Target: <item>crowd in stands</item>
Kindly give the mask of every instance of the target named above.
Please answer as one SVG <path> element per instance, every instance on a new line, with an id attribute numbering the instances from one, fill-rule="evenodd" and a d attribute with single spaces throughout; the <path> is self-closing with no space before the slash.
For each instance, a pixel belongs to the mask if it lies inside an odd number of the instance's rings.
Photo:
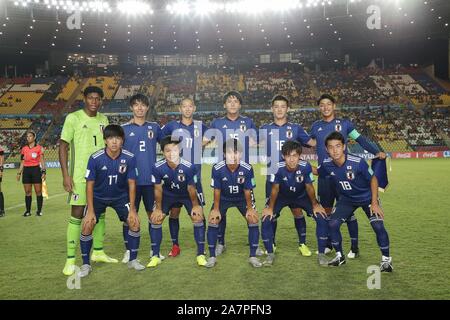
<path id="1" fill-rule="evenodd" d="M 178 116 L 164 114 L 176 110 L 180 102 L 185 97 L 195 98 L 198 111 L 214 111 L 207 113 L 199 113 L 198 118 L 208 125 L 212 119 L 223 115 L 222 96 L 228 90 L 239 90 L 243 96 L 243 111 L 247 110 L 257 126 L 272 121 L 270 112 L 249 112 L 253 109 L 270 110 L 270 100 L 276 94 L 283 94 L 291 100 L 290 120 L 309 129 L 313 121 L 320 118 L 318 111 L 299 111 L 299 107 L 312 107 L 320 93 L 329 93 L 337 97 L 338 105 L 342 107 L 341 115 L 351 119 L 362 133 L 383 146 L 402 144 L 402 149 L 413 150 L 421 146 L 445 145 L 450 126 L 448 108 L 437 108 L 429 106 L 449 104 L 450 94 L 434 80 L 422 71 L 399 68 L 384 70 L 373 68 L 356 69 L 352 68 L 323 72 L 295 71 L 284 68 L 273 70 L 257 67 L 243 70 L 229 69 L 163 68 L 130 76 L 123 73 L 107 76 L 84 78 L 80 76 L 26 77 L 10 79 L 0 78 L 0 114 L 18 114 L 17 120 L 0 121 L 2 147 L 15 154 L 22 143 L 24 130 L 30 127 L 38 132 L 38 138 L 44 137 L 45 148 L 56 150 L 63 121 L 63 113 L 72 112 L 82 107 L 80 85 L 100 85 L 107 92 L 101 112 L 114 114 L 128 111 L 128 100 L 133 93 L 140 92 L 146 94 L 158 113 L 158 123 L 164 124 Z M 21 119 L 19 114 L 53 114 L 53 119 L 42 117 L 31 120 Z M 111 123 L 123 123 L 129 120 L 129 116 L 111 116 Z M 76 95 L 78 99 L 70 106 L 66 106 L 68 100 Z M 48 86 L 44 92 L 38 88 Z M 413 104 L 421 108 L 412 108 Z M 45 134 L 51 123 L 51 129 Z M 354 109 L 346 107 L 359 107 Z"/>

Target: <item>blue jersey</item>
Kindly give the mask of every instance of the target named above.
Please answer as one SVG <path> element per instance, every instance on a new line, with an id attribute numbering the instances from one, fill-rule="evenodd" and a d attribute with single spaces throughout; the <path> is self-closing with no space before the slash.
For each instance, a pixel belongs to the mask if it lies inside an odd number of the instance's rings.
<path id="1" fill-rule="evenodd" d="M 243 149 L 245 156 L 244 161 L 249 164 L 250 141 L 249 143 L 250 137 L 256 142 L 258 141 L 258 132 L 256 127 L 251 119 L 247 117 L 243 116 L 239 116 L 236 120 L 231 120 L 226 117 L 218 118 L 214 119 L 211 124 L 211 128 L 221 131 L 222 141 L 218 140 L 218 143 L 220 143 L 219 148 L 221 149 L 222 145 L 229 139 L 239 139 L 242 143 Z M 246 131 L 251 129 L 255 132 L 249 131 L 244 141 L 244 135 Z M 214 138 L 217 140 L 217 137 Z"/>
<path id="2" fill-rule="evenodd" d="M 339 167 L 329 158 L 325 159 L 322 164 L 317 169 L 325 175 L 329 175 L 335 184 L 339 191 L 339 200 L 345 200 L 355 204 L 371 201 L 372 196 L 370 182 L 373 175 L 373 171 L 369 167 L 366 161 L 359 157 L 349 154 L 347 154 L 345 163 Z"/>
<path id="3" fill-rule="evenodd" d="M 300 160 L 296 170 L 292 171 L 288 170 L 285 162 L 280 162 L 278 165 L 278 170 L 276 174 L 272 174 L 270 178 L 270 182 L 275 184 L 279 184 L 279 191 L 278 196 L 279 198 L 283 197 L 284 198 L 293 199 L 307 196 L 305 186 L 306 188 L 306 184 L 312 184 L 314 180 L 311 166 L 307 161 Z"/>
<path id="4" fill-rule="evenodd" d="M 133 123 L 122 125 L 125 133 L 125 139 L 123 148 L 130 151 L 135 155 L 138 169 L 140 174 L 137 179 L 137 185 L 151 185 L 152 164 L 156 163 L 156 152 L 157 142 L 159 142 L 161 138 L 161 130 L 158 124 L 153 122 L 146 122 L 141 126 Z"/>
<path id="5" fill-rule="evenodd" d="M 94 181 L 94 197 L 103 200 L 114 200 L 120 198 L 124 198 L 129 196 L 128 187 L 128 179 L 136 180 L 138 174 L 138 170 L 136 166 L 136 159 L 134 155 L 127 150 L 123 149 L 118 157 L 115 159 L 110 158 L 105 149 L 102 149 L 90 156 L 85 177 L 87 181 Z"/>
<path id="6" fill-rule="evenodd" d="M 360 135 L 356 130 L 352 122 L 347 119 L 338 119 L 334 118 L 331 122 L 327 122 L 323 120 L 320 120 L 313 123 L 310 134 L 312 138 L 316 139 L 317 143 L 316 150 L 317 148 L 318 162 L 320 165 L 328 156 L 325 144 L 325 140 L 327 136 L 333 132 L 340 132 L 344 137 L 346 145 L 349 137 L 356 140 Z"/>
<path id="7" fill-rule="evenodd" d="M 292 140 L 297 141 L 302 144 L 306 146 L 308 142 L 311 138 L 306 132 L 301 125 L 288 122 L 281 126 L 278 125 L 272 122 L 271 124 L 266 124 L 261 127 L 261 129 L 267 130 L 265 135 L 260 137 L 260 141 L 264 144 L 265 148 L 265 154 L 267 157 L 267 164 L 270 165 L 270 158 L 272 151 L 279 156 L 273 160 L 277 163 L 283 160 L 281 149 L 284 143 Z"/>
<path id="8" fill-rule="evenodd" d="M 228 167 L 224 161 L 222 161 L 213 166 L 212 173 L 211 186 L 212 188 L 221 190 L 221 200 L 236 202 L 245 201 L 245 197 L 244 190 L 251 190 L 256 187 L 253 170 L 252 166 L 247 163 L 241 161 L 237 169 L 233 173 Z"/>
<path id="9" fill-rule="evenodd" d="M 189 185 L 195 185 L 197 181 L 196 171 L 194 167 L 191 163 L 186 161 L 182 159 L 177 167 L 173 169 L 169 166 L 166 159 L 159 161 L 154 165 L 152 173 L 152 180 L 154 184 L 163 184 L 163 194 L 166 196 L 187 198 L 189 197 L 188 188 Z"/>
<path id="10" fill-rule="evenodd" d="M 188 126 L 182 123 L 180 120 L 176 121 L 174 120 L 162 127 L 162 136 L 174 135 L 182 137 L 182 145 L 179 146 L 182 147 L 182 151 L 188 151 L 186 152 L 182 152 L 183 159 L 196 165 L 196 167 L 198 172 L 200 173 L 201 164 L 202 148 L 203 137 L 208 128 L 200 121 L 194 121 Z"/>

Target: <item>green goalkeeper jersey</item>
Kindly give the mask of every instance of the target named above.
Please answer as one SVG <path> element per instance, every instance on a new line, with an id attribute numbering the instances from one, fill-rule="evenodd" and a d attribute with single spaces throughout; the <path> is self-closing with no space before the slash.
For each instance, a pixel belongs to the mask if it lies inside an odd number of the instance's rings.
<path id="1" fill-rule="evenodd" d="M 89 117 L 83 109 L 68 114 L 65 120 L 61 135 L 61 139 L 70 144 L 70 166 L 69 173 L 75 183 L 85 183 L 85 176 L 88 162 L 90 155 L 102 148 L 104 148 L 103 134 L 103 130 L 109 123 L 107 117 L 99 112 L 95 117 Z"/>

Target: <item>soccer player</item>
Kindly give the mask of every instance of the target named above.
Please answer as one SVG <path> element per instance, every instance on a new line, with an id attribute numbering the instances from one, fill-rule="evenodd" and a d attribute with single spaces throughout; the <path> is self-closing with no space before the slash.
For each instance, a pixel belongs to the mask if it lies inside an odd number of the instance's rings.
<path id="1" fill-rule="evenodd" d="M 250 246 L 250 252 L 249 263 L 254 267 L 261 267 L 262 264 L 256 256 L 256 250 L 258 249 L 259 235 L 259 218 L 255 206 L 254 198 L 251 191 L 256 187 L 255 183 L 254 174 L 252 166 L 245 162 L 241 161 L 242 155 L 242 146 L 237 139 L 228 139 L 223 146 L 223 151 L 225 155 L 225 160 L 220 162 L 213 166 L 212 173 L 211 187 L 214 189 L 214 201 L 208 219 L 208 223 L 207 239 L 210 256 L 205 267 L 214 267 L 216 263 L 216 242 L 217 244 L 220 221 L 225 218 L 229 208 L 237 208 L 247 222 L 248 230 L 248 239 Z"/>
<path id="2" fill-rule="evenodd" d="M 0 146 L 0 217 L 1 217 L 5 216 L 4 203 L 4 198 L 3 193 L 1 189 L 2 180 L 4 168 L 3 166 L 4 162 L 4 151 Z"/>
<path id="3" fill-rule="evenodd" d="M 130 253 L 128 267 L 140 271 L 146 268 L 138 262 L 137 257 L 140 240 L 140 224 L 135 206 L 136 184 L 136 179 L 139 174 L 136 165 L 136 159 L 133 154 L 122 148 L 123 143 L 125 136 L 123 128 L 118 125 L 108 125 L 104 131 L 103 136 L 106 148 L 98 151 L 89 158 L 86 174 L 87 187 L 86 191 L 87 203 L 87 213 L 83 220 L 82 232 L 80 238 L 80 246 L 82 255 L 83 263 L 80 269 L 79 276 L 86 277 L 92 270 L 89 257 L 92 246 L 92 232 L 101 215 L 104 215 L 107 207 L 114 208 L 121 222 L 127 222 L 129 228 L 127 236 Z"/>
<path id="4" fill-rule="evenodd" d="M 340 195 L 330 217 L 329 226 L 332 244 L 336 252 L 336 257 L 327 264 L 333 266 L 340 266 L 346 262 L 342 247 L 342 237 L 340 231 L 341 224 L 345 221 L 353 214 L 355 210 L 361 207 L 366 214 L 375 233 L 382 255 L 380 270 L 383 272 L 390 272 L 393 270 L 392 263 L 392 259 L 389 254 L 389 239 L 388 234 L 384 226 L 384 213 L 379 203 L 378 194 L 378 181 L 364 159 L 346 153 L 346 142 L 344 136 L 338 132 L 333 132 L 326 137 L 325 144 L 328 153 L 331 157 L 324 160 L 318 170 L 330 176 Z"/>
<path id="5" fill-rule="evenodd" d="M 284 95 L 275 95 L 271 102 L 271 107 L 274 119 L 272 123 L 263 125 L 261 128 L 267 134 L 262 134 L 260 138 L 260 146 L 264 149 L 266 158 L 267 170 L 273 171 L 272 174 L 276 173 L 278 163 L 284 159 L 281 151 L 284 144 L 288 141 L 297 141 L 303 145 L 314 147 L 317 143 L 306 132 L 300 124 L 295 124 L 288 121 L 289 101 Z M 306 222 L 300 208 L 290 208 L 295 218 L 295 226 L 300 225 L 302 229 L 306 232 Z M 267 172 L 265 189 L 266 205 L 267 207 L 272 189 L 272 184 L 270 179 L 271 173 Z M 311 256 L 311 252 L 304 242 L 303 242 L 299 249 L 303 256 Z M 272 218 L 273 236 L 273 244 L 276 249 L 275 237 L 277 226 L 277 216 Z"/>
<path id="6" fill-rule="evenodd" d="M 181 120 L 174 120 L 162 127 L 162 135 L 167 136 L 171 135 L 182 138 L 182 155 L 183 159 L 193 164 L 196 170 L 197 180 L 196 188 L 200 203 L 204 206 L 205 205 L 203 192 L 201 181 L 201 166 L 202 146 L 208 142 L 207 139 L 203 140 L 203 137 L 208 128 L 200 121 L 195 121 L 193 118 L 196 108 L 193 100 L 189 98 L 185 98 L 180 102 L 179 111 L 181 116 Z M 169 227 L 172 243 L 172 247 L 168 257 L 175 257 L 181 253 L 178 239 L 179 231 L 179 215 L 182 208 L 173 207 L 170 212 L 169 219 Z"/>
<path id="7" fill-rule="evenodd" d="M 162 224 L 165 218 L 173 207 L 179 207 L 184 206 L 189 214 L 194 226 L 194 236 L 197 246 L 197 264 L 200 266 L 206 266 L 206 259 L 204 254 L 205 234 L 205 229 L 203 213 L 203 209 L 198 200 L 196 185 L 197 180 L 196 171 L 193 165 L 180 157 L 180 149 L 179 144 L 182 139 L 169 136 L 162 138 L 160 144 L 165 158 L 155 164 L 152 170 L 152 177 L 155 187 L 155 207 L 151 216 L 151 233 L 152 249 L 153 255 L 147 267 L 155 267 L 161 263 L 160 252 L 160 248 L 162 237 Z"/>
<path id="8" fill-rule="evenodd" d="M 307 162 L 300 159 L 302 148 L 301 144 L 296 141 L 286 141 L 281 149 L 284 161 L 279 163 L 277 173 L 270 176 L 271 188 L 271 192 L 268 205 L 263 211 L 262 218 L 262 238 L 268 254 L 266 259 L 262 264 L 271 266 L 275 257 L 273 251 L 273 230 L 271 220 L 278 218 L 283 208 L 289 206 L 294 214 L 295 225 L 299 239 L 299 247 L 305 246 L 306 240 L 306 224 L 299 222 L 305 219 L 301 210 L 302 208 L 309 216 L 314 218 L 318 225 L 328 223 L 326 219 L 326 212 L 316 199 L 313 184 L 313 177 L 311 165 Z"/>
<path id="9" fill-rule="evenodd" d="M 256 147 L 258 140 L 257 130 L 251 118 L 239 115 L 243 101 L 241 94 L 236 91 L 228 91 L 223 97 L 223 104 L 226 111 L 226 116 L 224 117 L 215 119 L 211 124 L 211 129 L 216 129 L 220 133 L 220 137 L 214 137 L 219 146 L 229 139 L 237 139 L 243 142 L 243 158 L 246 163 L 250 164 L 250 147 Z M 225 249 L 226 216 L 221 219 L 219 227 L 217 251 L 216 255 L 219 256 Z M 262 256 L 262 251 L 258 247 L 257 254 Z M 254 197 L 253 192 L 251 197 Z"/>
<path id="10" fill-rule="evenodd" d="M 27 143 L 28 144 L 21 149 L 21 162 L 19 170 L 17 174 L 17 181 L 19 181 L 22 175 L 22 182 L 24 186 L 26 210 L 23 216 L 27 217 L 31 216 L 32 192 L 32 185 L 34 187 L 37 199 L 37 207 L 36 216 L 42 216 L 43 197 L 42 194 L 42 180 L 45 180 L 46 175 L 46 171 L 44 157 L 44 151 L 42 147 L 36 143 L 36 133 L 29 129 L 26 134 Z"/>
<path id="11" fill-rule="evenodd" d="M 63 178 L 63 185 L 66 192 L 69 192 L 69 200 L 71 207 L 71 215 L 68 226 L 67 233 L 67 258 L 63 273 L 68 276 L 74 273 L 76 246 L 79 240 L 81 229 L 81 223 L 86 204 L 86 186 L 85 173 L 90 155 L 104 147 L 103 138 L 103 129 L 108 125 L 108 121 L 107 117 L 98 112 L 102 104 L 103 92 L 101 88 L 94 86 L 89 86 L 84 91 L 84 108 L 67 115 L 61 134 L 59 150 L 59 160 L 61 167 Z M 105 217 L 101 214 L 93 232 L 94 244 L 94 250 L 91 259 L 97 262 L 117 263 L 118 260 L 111 258 L 104 253 L 103 248 L 103 244 L 105 228 Z M 70 161 L 70 173 L 68 167 L 68 160 L 69 145 L 71 154 Z"/>
<path id="12" fill-rule="evenodd" d="M 331 95 L 323 94 L 317 102 L 323 119 L 313 123 L 310 134 L 312 138 L 316 140 L 318 160 L 319 167 L 328 156 L 325 144 L 325 140 L 328 135 L 333 132 L 340 132 L 344 137 L 346 144 L 349 137 L 360 144 L 363 148 L 381 159 L 386 159 L 386 153 L 380 152 L 377 147 L 372 144 L 363 136 L 358 132 L 352 122 L 347 119 L 336 118 L 335 112 L 336 106 L 336 101 Z M 318 182 L 318 197 L 319 201 L 329 215 L 330 214 L 335 201 L 339 197 L 338 191 L 332 182 L 330 176 L 325 176 L 319 173 Z M 346 222 L 351 240 L 351 249 L 348 254 L 348 258 L 355 258 L 359 256 L 358 239 L 358 224 L 355 216 L 352 214 Z M 319 246 L 319 253 L 328 253 L 330 248 Z"/>
<path id="13" fill-rule="evenodd" d="M 153 164 L 156 163 L 157 145 L 161 138 L 161 128 L 157 123 L 146 121 L 146 116 L 150 108 L 150 103 L 148 97 L 142 94 L 135 94 L 130 99 L 130 108 L 133 114 L 133 118 L 129 123 L 122 125 L 125 135 L 125 140 L 123 148 L 131 152 L 135 155 L 139 174 L 136 181 L 136 191 L 135 206 L 138 213 L 139 211 L 140 203 L 142 199 L 149 220 L 152 213 L 154 204 L 154 186 L 151 177 Z M 129 228 L 126 221 L 123 223 L 123 232 L 126 250 L 122 262 L 126 264 L 129 260 L 130 251 L 128 247 L 127 236 Z M 149 234 L 151 225 L 149 221 Z"/>

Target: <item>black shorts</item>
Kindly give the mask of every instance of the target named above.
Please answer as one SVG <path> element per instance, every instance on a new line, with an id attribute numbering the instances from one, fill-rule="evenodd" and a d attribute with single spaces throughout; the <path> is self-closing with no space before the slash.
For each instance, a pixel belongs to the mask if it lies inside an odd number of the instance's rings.
<path id="1" fill-rule="evenodd" d="M 25 184 L 40 184 L 42 183 L 42 179 L 41 170 L 40 166 L 35 166 L 31 167 L 24 167 L 22 174 L 22 183 Z"/>

